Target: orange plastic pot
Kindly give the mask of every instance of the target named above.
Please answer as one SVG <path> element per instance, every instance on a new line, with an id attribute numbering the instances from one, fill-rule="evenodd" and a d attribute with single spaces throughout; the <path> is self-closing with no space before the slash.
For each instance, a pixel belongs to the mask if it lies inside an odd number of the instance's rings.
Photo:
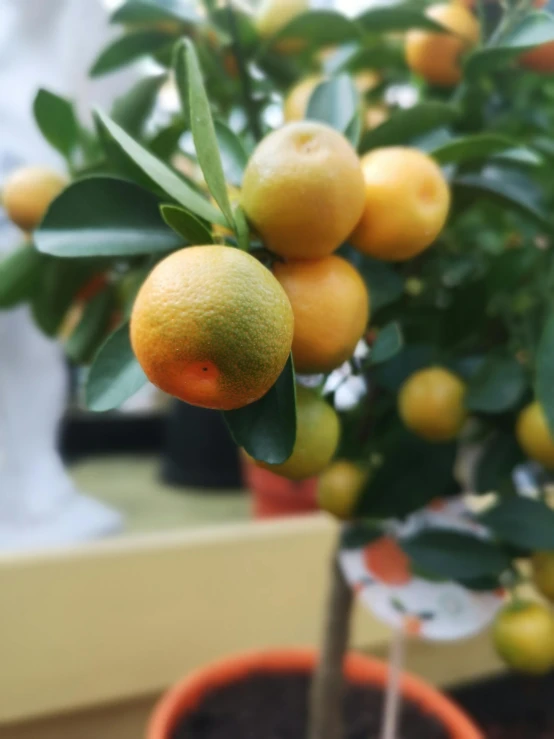
<path id="1" fill-rule="evenodd" d="M 270 471 L 259 467 L 248 460 L 243 460 L 243 472 L 245 483 L 252 494 L 253 508 L 253 514 L 256 519 L 265 519 L 311 513 L 317 510 L 317 477 L 302 481 L 295 481 L 289 480 Z"/>
<path id="2" fill-rule="evenodd" d="M 257 673 L 313 673 L 317 658 L 317 651 L 310 649 L 289 649 L 249 653 L 227 658 L 195 671 L 165 694 L 156 706 L 147 730 L 146 739 L 169 739 L 178 722 L 189 712 L 195 709 L 205 696 L 213 691 Z M 419 705 L 423 711 L 436 717 L 448 731 L 452 739 L 483 739 L 483 735 L 462 710 L 447 697 L 419 678 L 405 673 L 401 680 L 401 689 L 404 696 Z M 383 687 L 387 681 L 388 666 L 380 660 L 352 653 L 345 660 L 345 674 L 351 682 Z"/>

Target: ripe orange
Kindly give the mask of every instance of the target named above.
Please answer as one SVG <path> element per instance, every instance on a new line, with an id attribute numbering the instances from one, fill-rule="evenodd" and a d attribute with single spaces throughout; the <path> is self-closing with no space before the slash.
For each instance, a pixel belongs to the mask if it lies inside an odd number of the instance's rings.
<path id="1" fill-rule="evenodd" d="M 554 617 L 547 606 L 532 602 L 515 602 L 505 607 L 498 615 L 494 625 L 493 638 L 496 649 L 500 657 L 511 667 L 524 673 L 541 675 L 549 671 L 554 665 Z"/>
<path id="2" fill-rule="evenodd" d="M 328 126 L 317 122 L 305 121 L 287 124 L 264 139 L 255 150 L 245 171 L 241 196 L 241 204 L 248 218 L 265 242 L 267 247 L 279 255 L 290 258 L 315 258 L 329 255 L 346 239 L 360 218 L 364 203 L 364 186 L 362 172 L 356 152 L 342 135 Z"/>
<path id="3" fill-rule="evenodd" d="M 299 372 L 308 374 L 331 371 L 351 357 L 367 326 L 369 318 L 369 299 L 365 284 L 357 270 L 346 260 L 334 254 L 321 259 L 290 261 L 286 263 L 274 263 L 274 273 L 290 300 L 294 316 L 294 332 L 292 348 L 295 367 Z"/>
<path id="4" fill-rule="evenodd" d="M 350 238 L 353 245 L 364 253 L 377 258 L 392 261 L 403 261 L 420 253 L 432 243 L 441 231 L 447 218 L 450 202 L 450 192 L 446 181 L 438 165 L 427 155 L 415 149 L 404 147 L 386 147 L 371 151 L 362 158 L 362 166 L 365 182 L 365 205 L 363 214 Z"/>
<path id="5" fill-rule="evenodd" d="M 554 469 L 554 440 L 550 431 L 542 408 L 538 402 L 534 401 L 528 405 L 520 412 L 516 426 L 516 434 L 519 444 L 528 456 L 530 458 L 539 462 L 549 469 Z"/>
<path id="6" fill-rule="evenodd" d="M 522 66 L 539 73 L 550 73 L 554 72 L 554 40 L 540 45 L 523 54 L 519 57 L 519 61 Z"/>
<path id="7" fill-rule="evenodd" d="M 16 170 L 7 177 L 4 184 L 2 194 L 2 201 L 9 219 L 24 231 L 33 231 L 42 220 L 50 204 L 68 184 L 67 178 L 55 171 L 47 168 L 36 166 L 26 166 Z"/>
<path id="8" fill-rule="evenodd" d="M 348 520 L 352 518 L 358 497 L 367 478 L 367 472 L 352 462 L 345 460 L 338 460 L 324 470 L 318 482 L 318 504 L 320 508 L 341 520 Z"/>
<path id="9" fill-rule="evenodd" d="M 239 408 L 260 398 L 270 389 L 283 369 L 291 348 L 293 329 L 293 313 L 286 294 L 269 270 L 249 254 L 230 247 L 212 245 L 189 247 L 175 252 L 159 263 L 146 279 L 138 293 L 131 313 L 131 339 L 134 352 L 146 375 L 152 382 L 166 392 L 193 405 L 224 410 Z"/>
<path id="10" fill-rule="evenodd" d="M 538 591 L 547 599 L 554 602 L 554 551 L 543 551 L 534 553 L 531 559 L 532 565 L 533 581 Z"/>
<path id="11" fill-rule="evenodd" d="M 465 385 L 458 377 L 449 371 L 440 367 L 431 367 L 412 374 L 404 383 L 399 392 L 398 403 L 400 416 L 405 425 L 419 436 L 431 441 L 447 441 L 455 438 L 461 429 L 467 417 L 463 401 L 465 392 Z"/>
<path id="12" fill-rule="evenodd" d="M 274 465 L 258 462 L 258 466 L 272 471 L 281 476 L 295 480 L 300 480 L 309 478 L 319 474 L 327 467 L 335 452 L 338 445 L 340 433 L 340 425 L 338 417 L 334 409 L 327 403 L 313 390 L 297 386 L 297 428 L 296 439 L 292 454 L 284 463 Z"/>
<path id="13" fill-rule="evenodd" d="M 448 87 L 455 85 L 461 80 L 462 74 L 460 63 L 460 57 L 478 42 L 480 35 L 480 28 L 477 19 L 462 3 L 453 2 L 436 4 L 427 8 L 426 15 L 452 32 L 443 33 L 417 29 L 409 31 L 406 36 L 405 48 L 406 60 L 410 69 L 420 75 L 431 84 Z"/>
<path id="14" fill-rule="evenodd" d="M 324 79 L 322 75 L 312 75 L 303 79 L 292 87 L 285 98 L 283 111 L 284 113 L 284 121 L 289 122 L 303 120 L 306 114 L 309 100 L 313 92 L 319 83 Z"/>

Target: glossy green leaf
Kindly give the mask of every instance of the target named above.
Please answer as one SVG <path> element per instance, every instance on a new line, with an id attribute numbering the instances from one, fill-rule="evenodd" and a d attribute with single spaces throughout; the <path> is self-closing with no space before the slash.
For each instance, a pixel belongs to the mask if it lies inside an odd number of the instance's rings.
<path id="1" fill-rule="evenodd" d="M 527 388 L 527 379 L 522 365 L 513 357 L 503 354 L 491 353 L 468 384 L 465 399 L 465 404 L 467 409 L 474 412 L 493 413 L 500 413 L 511 409 L 518 405 Z"/>
<path id="2" fill-rule="evenodd" d="M 78 142 L 78 125 L 73 107 L 70 101 L 47 90 L 40 88 L 36 95 L 33 104 L 33 113 L 38 126 L 45 139 L 66 158 L 70 156 Z"/>
<path id="3" fill-rule="evenodd" d="M 106 177 L 92 177 L 74 182 L 53 202 L 35 235 L 36 246 L 41 252 L 62 257 L 125 256 L 167 251 L 182 245 L 182 240 L 164 224 L 159 211 L 159 201 L 151 193 L 130 182 Z"/>
<path id="4" fill-rule="evenodd" d="M 225 178 L 228 183 L 237 187 L 241 186 L 244 171 L 248 161 L 248 154 L 241 139 L 225 124 L 221 121 L 215 120 L 214 125 Z"/>
<path id="5" fill-rule="evenodd" d="M 410 559 L 413 566 L 434 576 L 448 580 L 471 579 L 489 576 L 499 576 L 510 567 L 511 561 L 508 555 L 493 543 L 462 532 L 429 530 L 408 539 L 401 540 L 400 545 Z"/>
<path id="6" fill-rule="evenodd" d="M 0 308 L 6 308 L 11 307 L 27 299 L 31 296 L 41 277 L 45 257 L 40 254 L 32 245 L 22 245 L 6 255 L 0 261 Z"/>
<path id="7" fill-rule="evenodd" d="M 412 374 L 436 362 L 436 349 L 432 344 L 417 344 L 405 344 L 399 353 L 387 362 L 373 368 L 373 376 L 378 384 L 392 392 L 397 393 L 404 381 Z"/>
<path id="8" fill-rule="evenodd" d="M 374 7 L 365 11 L 356 19 L 365 31 L 378 34 L 394 31 L 404 31 L 418 28 L 433 31 L 445 31 L 444 27 L 425 15 L 424 8 L 413 2 L 393 2 Z"/>
<path id="9" fill-rule="evenodd" d="M 536 385 L 535 390 L 537 399 L 541 405 L 546 417 L 550 431 L 554 435 L 554 323 L 554 310 L 551 309 L 543 329 L 538 349 L 536 360 Z"/>
<path id="10" fill-rule="evenodd" d="M 166 74 L 146 76 L 140 80 L 126 93 L 116 99 L 111 112 L 112 119 L 132 136 L 138 136 L 142 133 L 145 123 L 153 111 L 161 86 L 168 79 Z"/>
<path id="11" fill-rule="evenodd" d="M 165 32 L 153 30 L 143 30 L 132 33 L 128 33 L 114 41 L 101 52 L 94 62 L 89 73 L 91 77 L 97 77 L 120 69 L 143 57 L 153 55 L 172 42 L 172 37 Z"/>
<path id="12" fill-rule="evenodd" d="M 147 383 L 147 379 L 133 353 L 130 340 L 128 323 L 123 323 L 105 342 L 99 350 L 89 371 L 86 383 L 85 394 L 86 405 L 90 410 L 99 412 L 111 410 L 117 408 L 125 401 L 131 397 Z"/>
<path id="13" fill-rule="evenodd" d="M 554 550 L 554 511 L 543 502 L 519 496 L 512 496 L 500 500 L 496 506 L 480 516 L 481 523 L 490 528 L 494 535 L 504 542 L 519 547 L 533 551 L 540 550 Z"/>
<path id="14" fill-rule="evenodd" d="M 383 536 L 384 532 L 383 527 L 375 523 L 362 521 L 353 523 L 344 527 L 341 533 L 340 542 L 340 549 L 356 549 L 364 547 Z"/>
<path id="15" fill-rule="evenodd" d="M 164 204 L 160 206 L 161 214 L 165 223 L 190 244 L 196 245 L 213 244 L 213 238 L 211 232 L 205 223 L 192 214 L 181 207 L 169 204 Z"/>
<path id="16" fill-rule="evenodd" d="M 237 241 L 240 248 L 245 251 L 249 251 L 250 245 L 250 229 L 244 212 L 240 205 L 234 209 L 234 218 L 236 226 Z"/>
<path id="17" fill-rule="evenodd" d="M 484 443 L 475 467 L 475 476 L 474 487 L 477 493 L 485 493 L 497 491 L 511 479 L 514 470 L 517 465 L 523 462 L 525 458 L 513 434 L 509 431 L 498 430 L 492 437 Z"/>
<path id="18" fill-rule="evenodd" d="M 547 42 L 554 41 L 554 18 L 551 14 L 541 11 L 535 11 L 526 15 L 518 26 L 498 43 L 492 46 L 479 48 L 468 57 L 465 65 L 466 73 L 470 76 L 476 76 L 497 69 L 502 69 L 510 62 L 514 60 L 524 51 Z"/>
<path id="19" fill-rule="evenodd" d="M 226 226 L 226 221 L 222 213 L 212 205 L 165 164 L 145 149 L 104 113 L 97 111 L 97 118 L 113 140 L 130 159 L 162 190 L 187 209 L 209 222 Z"/>
<path id="20" fill-rule="evenodd" d="M 357 91 L 350 75 L 340 75 L 317 85 L 310 97 L 305 118 L 325 123 L 344 134 L 357 112 L 360 103 Z"/>
<path id="21" fill-rule="evenodd" d="M 188 0 L 127 0 L 111 15 L 111 22 L 115 23 L 138 24 L 147 24 L 170 20 L 187 25 L 200 23 L 204 20 L 196 10 L 195 3 Z"/>
<path id="22" fill-rule="evenodd" d="M 259 400 L 242 408 L 224 413 L 225 420 L 235 442 L 256 460 L 272 464 L 280 464 L 290 457 L 296 438 L 296 402 L 294 372 L 292 360 L 290 356 L 283 371 L 274 386 Z"/>
<path id="23" fill-rule="evenodd" d="M 518 146 L 498 153 L 493 156 L 494 160 L 508 165 L 523 166 L 539 166 L 545 161 L 539 152 L 524 146 Z"/>
<path id="24" fill-rule="evenodd" d="M 363 257 L 356 265 L 365 281 L 369 292 L 372 313 L 375 313 L 381 309 L 393 303 L 402 296 L 404 289 L 404 282 L 401 276 L 390 266 L 378 260 L 368 257 Z"/>
<path id="25" fill-rule="evenodd" d="M 380 364 L 389 360 L 401 351 L 403 344 L 403 337 L 401 329 L 397 322 L 391 322 L 378 331 L 377 337 L 372 347 L 370 358 L 372 365 Z"/>
<path id="26" fill-rule="evenodd" d="M 441 164 L 448 164 L 450 163 L 459 164 L 464 162 L 484 159 L 514 147 L 515 143 L 512 139 L 502 135 L 493 133 L 481 133 L 459 138 L 453 139 L 428 152 Z"/>
<path id="27" fill-rule="evenodd" d="M 314 47 L 320 47 L 346 43 L 350 41 L 358 41 L 361 37 L 361 29 L 359 25 L 342 14 L 331 10 L 311 10 L 297 16 L 293 19 L 268 40 L 266 47 L 271 47 L 277 42 L 287 39 L 302 40 Z"/>
<path id="28" fill-rule="evenodd" d="M 350 142 L 354 149 L 358 149 L 360 143 L 363 130 L 363 124 L 361 110 L 357 110 L 344 130 L 344 135 Z"/>
<path id="29" fill-rule="evenodd" d="M 64 347 L 66 355 L 74 362 L 81 364 L 90 361 L 98 346 L 105 336 L 108 330 L 114 307 L 114 296 L 112 290 L 105 289 L 95 296 L 85 305 L 81 319 L 66 342 Z"/>
<path id="30" fill-rule="evenodd" d="M 174 58 L 174 68 L 177 85 L 183 104 L 189 110 L 191 129 L 194 141 L 197 157 L 209 190 L 225 216 L 229 226 L 234 227 L 232 208 L 229 199 L 210 106 L 199 65 L 195 49 L 190 40 L 184 39 L 176 48 Z"/>
<path id="31" fill-rule="evenodd" d="M 509 210 L 517 211 L 536 222 L 542 227 L 550 228 L 550 217 L 535 194 L 536 189 L 531 182 L 522 176 L 516 179 L 511 172 L 499 167 L 488 166 L 480 174 L 467 174 L 458 176 L 453 179 L 452 184 L 455 195 L 473 198 L 477 202 L 481 202 L 484 197 L 501 205 Z"/>
<path id="32" fill-rule="evenodd" d="M 406 145 L 409 141 L 434 129 L 448 124 L 455 120 L 459 113 L 457 107 L 451 104 L 438 102 L 422 102 L 410 108 L 396 111 L 389 119 L 376 128 L 365 133 L 360 144 L 360 149 L 362 153 L 374 148 L 401 144 Z"/>

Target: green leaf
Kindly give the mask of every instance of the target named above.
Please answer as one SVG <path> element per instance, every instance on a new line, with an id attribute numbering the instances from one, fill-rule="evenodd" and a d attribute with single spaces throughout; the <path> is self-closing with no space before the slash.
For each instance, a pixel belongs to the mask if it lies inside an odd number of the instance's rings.
<path id="1" fill-rule="evenodd" d="M 290 356 L 283 371 L 274 386 L 259 400 L 240 409 L 224 412 L 224 418 L 235 442 L 256 460 L 272 464 L 280 464 L 290 457 L 296 438 L 296 402 L 293 360 Z"/>
<path id="2" fill-rule="evenodd" d="M 222 162 L 223 169 L 226 181 L 235 186 L 240 187 L 242 183 L 243 174 L 248 161 L 248 154 L 240 138 L 225 124 L 219 120 L 215 120 L 214 123 L 216 136 Z"/>
<path id="3" fill-rule="evenodd" d="M 346 127 L 344 131 L 344 135 L 350 142 L 354 149 L 358 149 L 362 135 L 363 127 L 362 116 L 359 109 L 354 114 L 351 120 Z"/>
<path id="4" fill-rule="evenodd" d="M 45 89 L 41 88 L 36 94 L 33 105 L 33 113 L 38 126 L 45 139 L 66 158 L 70 156 L 78 141 L 78 126 L 73 107 L 69 101 Z"/>
<path id="5" fill-rule="evenodd" d="M 153 30 L 147 30 L 128 33 L 109 44 L 95 60 L 89 72 L 90 76 L 94 78 L 117 70 L 134 62 L 140 58 L 154 54 L 172 42 L 172 36 L 165 32 Z"/>
<path id="6" fill-rule="evenodd" d="M 456 164 L 483 159 L 508 150 L 515 146 L 515 142 L 511 139 L 503 135 L 491 133 L 480 133 L 451 140 L 428 152 L 441 164 L 455 163 Z"/>
<path id="7" fill-rule="evenodd" d="M 166 227 L 159 213 L 159 200 L 149 192 L 130 182 L 113 178 L 99 176 L 76 181 L 67 188 L 52 204 L 34 236 L 37 247 L 41 252 L 62 257 L 125 256 L 168 251 L 182 245 L 182 240 Z"/>
<path id="8" fill-rule="evenodd" d="M 204 21 L 194 7 L 194 3 L 187 0 L 126 0 L 112 15 L 110 20 L 114 23 L 131 24 L 135 23 L 146 24 L 154 23 L 161 21 L 173 20 L 186 25 L 200 23 Z"/>
<path id="9" fill-rule="evenodd" d="M 396 111 L 389 119 L 376 128 L 365 133 L 360 144 L 360 149 L 362 153 L 374 148 L 401 144 L 405 145 L 409 141 L 434 129 L 451 123 L 459 114 L 459 110 L 452 104 L 437 102 L 422 102 L 410 108 Z"/>
<path id="10" fill-rule="evenodd" d="M 132 136 L 139 136 L 142 132 L 145 124 L 152 112 L 156 102 L 160 88 L 167 79 L 167 74 L 161 74 L 146 77 L 140 80 L 126 93 L 115 100 L 111 114 L 113 120 L 123 128 Z"/>
<path id="11" fill-rule="evenodd" d="M 470 197 L 480 203 L 485 197 L 511 210 L 517 211 L 537 222 L 542 227 L 550 228 L 551 224 L 548 214 L 536 197 L 535 190 L 532 183 L 521 175 L 517 180 L 513 178 L 512 173 L 499 167 L 488 166 L 479 174 L 468 174 L 455 177 L 451 184 L 456 196 Z"/>
<path id="12" fill-rule="evenodd" d="M 192 214 L 181 207 L 169 204 L 164 204 L 160 206 L 161 215 L 166 224 L 178 234 L 185 238 L 188 243 L 194 245 L 201 245 L 213 243 L 213 238 L 211 232 L 205 223 Z"/>
<path id="13" fill-rule="evenodd" d="M 445 32 L 445 28 L 425 14 L 423 7 L 418 7 L 414 2 L 394 2 L 372 8 L 362 13 L 357 20 L 364 30 L 371 33 L 381 34 L 385 32 L 396 31 L 404 31 L 419 28 L 417 29 Z"/>
<path id="14" fill-rule="evenodd" d="M 498 69 L 502 69 L 510 62 L 515 59 L 524 51 L 554 40 L 554 17 L 547 12 L 535 11 L 526 15 L 518 26 L 498 43 L 490 47 L 482 47 L 473 52 L 467 59 L 465 67 L 466 73 L 470 76 L 476 76 Z"/>
<path id="15" fill-rule="evenodd" d="M 523 166 L 540 166 L 544 161 L 543 157 L 535 150 L 523 146 L 519 146 L 498 153 L 493 156 L 494 160 L 508 165 Z"/>
<path id="16" fill-rule="evenodd" d="M 433 575 L 447 580 L 474 579 L 489 576 L 498 576 L 510 567 L 511 561 L 507 554 L 492 543 L 472 535 L 453 531 L 427 530 L 409 539 L 399 541 L 401 547 L 416 567 Z"/>
<path id="17" fill-rule="evenodd" d="M 174 60 L 174 68 L 177 85 L 183 104 L 189 111 L 191 129 L 194 141 L 197 157 L 209 190 L 224 214 L 230 227 L 234 227 L 232 208 L 229 199 L 210 106 L 204 85 L 195 49 L 191 41 L 186 39 L 179 43 L 175 50 Z"/>
<path id="18" fill-rule="evenodd" d="M 340 543 L 340 549 L 356 549 L 364 547 L 383 536 L 383 527 L 373 523 L 364 521 L 351 524 L 344 527 L 341 532 Z"/>
<path id="19" fill-rule="evenodd" d="M 391 322 L 378 331 L 377 337 L 373 345 L 370 357 L 372 365 L 386 362 L 399 353 L 403 346 L 403 337 L 401 329 L 397 322 Z"/>
<path id="20" fill-rule="evenodd" d="M 339 12 L 328 10 L 311 10 L 296 16 L 273 36 L 267 42 L 264 46 L 264 50 L 273 46 L 277 42 L 287 39 L 301 40 L 313 47 L 318 47 L 342 44 L 351 41 L 360 41 L 362 33 L 359 25 Z"/>
<path id="21" fill-rule="evenodd" d="M 544 412 L 550 432 L 554 434 L 554 384 L 553 380 L 554 376 L 554 311 L 552 308 L 543 329 L 538 348 L 536 360 L 536 388 L 535 386 L 536 397 Z"/>
<path id="22" fill-rule="evenodd" d="M 491 413 L 500 413 L 511 409 L 517 406 L 526 390 L 527 384 L 526 376 L 522 366 L 516 359 L 503 353 L 490 353 L 468 385 L 465 397 L 465 405 L 467 409 L 474 412 Z"/>
<path id="23" fill-rule="evenodd" d="M 407 344 L 402 348 L 400 352 L 387 362 L 373 368 L 373 376 L 378 384 L 394 393 L 397 393 L 404 381 L 412 374 L 436 362 L 435 347 L 429 344 Z"/>
<path id="24" fill-rule="evenodd" d="M 340 132 L 345 133 L 353 118 L 357 114 L 359 106 L 359 97 L 355 86 L 349 75 L 341 75 L 320 83 L 311 94 L 308 104 L 306 115 L 306 119 L 319 121 L 327 124 Z"/>
<path id="25" fill-rule="evenodd" d="M 99 350 L 89 371 L 86 383 L 85 392 L 86 404 L 89 410 L 99 412 L 115 409 L 139 390 L 147 383 L 147 379 L 133 353 L 130 340 L 128 323 L 123 323 L 105 342 Z"/>
<path id="26" fill-rule="evenodd" d="M 239 248 L 245 251 L 249 251 L 250 245 L 250 231 L 246 217 L 244 212 L 240 205 L 235 208 L 234 214 L 234 218 L 236 226 L 237 239 Z"/>
<path id="27" fill-rule="evenodd" d="M 106 289 L 97 294 L 86 304 L 80 321 L 65 344 L 65 351 L 68 357 L 77 364 L 88 363 L 108 330 L 114 306 L 114 296 L 112 290 Z"/>
<path id="28" fill-rule="evenodd" d="M 388 448 L 384 450 L 384 462 L 375 472 L 368 482 L 358 500 L 355 517 L 379 518 L 392 516 L 399 517 L 406 515 L 420 508 L 436 497 L 443 497 L 452 493 L 456 486 L 453 475 L 453 470 L 457 447 L 456 443 L 432 444 L 416 437 L 399 425 L 396 433 L 391 437 Z"/>
<path id="29" fill-rule="evenodd" d="M 0 261 L 0 308 L 8 308 L 28 299 L 34 291 L 41 277 L 45 257 L 38 252 L 33 246 L 24 244 L 3 257 Z"/>
<path id="30" fill-rule="evenodd" d="M 480 516 L 480 521 L 492 531 L 500 540 L 511 545 L 532 551 L 541 550 L 554 550 L 554 511 L 542 502 L 518 496 L 503 498 L 496 506 Z"/>
<path id="31" fill-rule="evenodd" d="M 404 289 L 404 282 L 400 275 L 390 266 L 378 260 L 368 257 L 356 264 L 368 288 L 372 313 L 375 313 L 381 309 L 393 303 L 402 296 Z"/>
<path id="32" fill-rule="evenodd" d="M 511 480 L 513 472 L 516 466 L 526 460 L 512 432 L 509 431 L 498 430 L 483 446 L 475 467 L 475 481 L 474 485 L 476 492 L 482 493 L 495 492 L 507 481 Z"/>
<path id="33" fill-rule="evenodd" d="M 224 216 L 204 198 L 162 162 L 145 149 L 104 113 L 97 111 L 96 115 L 101 124 L 107 131 L 113 140 L 128 157 L 157 185 L 172 198 L 189 210 L 211 223 L 217 223 L 221 225 L 227 225 Z"/>

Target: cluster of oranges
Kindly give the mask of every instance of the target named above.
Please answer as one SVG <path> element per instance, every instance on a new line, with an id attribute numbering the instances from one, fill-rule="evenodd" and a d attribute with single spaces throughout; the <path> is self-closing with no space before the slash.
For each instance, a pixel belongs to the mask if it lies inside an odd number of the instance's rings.
<path id="1" fill-rule="evenodd" d="M 191 404 L 223 410 L 237 409 L 258 400 L 272 387 L 283 369 L 291 350 L 297 372 L 305 374 L 329 373 L 351 357 L 368 324 L 371 303 L 362 277 L 350 263 L 334 253 L 346 239 L 365 254 L 393 261 L 408 259 L 428 247 L 442 230 L 449 209 L 449 189 L 440 169 L 428 156 L 414 149 L 396 147 L 374 150 L 360 160 L 351 145 L 340 133 L 321 123 L 305 121 L 287 124 L 262 140 L 248 162 L 239 199 L 251 227 L 273 256 L 270 270 L 250 254 L 225 244 L 187 247 L 168 256 L 155 267 L 139 291 L 131 317 L 131 338 L 134 351 L 148 378 L 165 391 Z M 271 469 L 294 479 L 309 477 L 325 468 L 336 450 L 340 428 L 334 410 L 313 390 L 297 388 L 297 439 L 291 458 Z M 390 202 L 402 202 L 391 218 Z"/>

